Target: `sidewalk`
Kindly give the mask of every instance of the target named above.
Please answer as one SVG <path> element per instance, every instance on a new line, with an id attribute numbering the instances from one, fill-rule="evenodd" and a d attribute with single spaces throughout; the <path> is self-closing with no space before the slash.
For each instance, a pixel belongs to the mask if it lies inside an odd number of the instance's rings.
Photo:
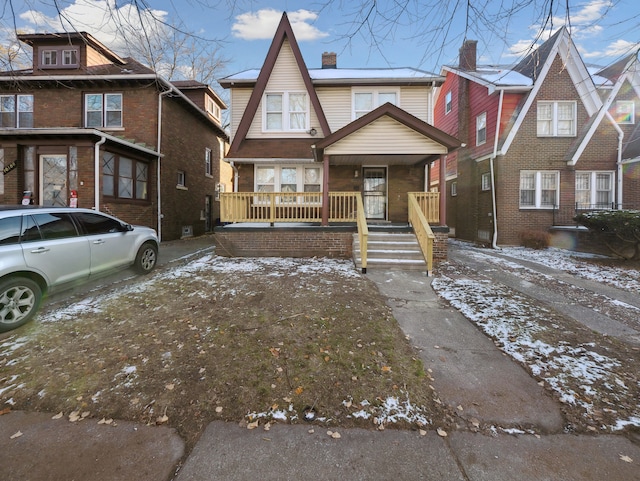
<path id="1" fill-rule="evenodd" d="M 443 402 L 463 409 L 463 416 L 490 426 L 530 428 L 537 435 L 477 434 L 465 431 L 449 432 L 445 438 L 430 430 L 424 437 L 418 431 L 339 429 L 340 439 L 331 438 L 325 429 L 311 425 L 275 425 L 268 432 L 262 429 L 248 430 L 235 424 L 216 422 L 210 424 L 191 453 L 184 453 L 184 444 L 174 430 L 166 427 L 151 427 L 120 421 L 110 424 L 99 424 L 92 419 L 71 423 L 66 419 L 52 419 L 50 414 L 14 412 L 0 416 L 0 468 L 3 480 L 171 481 L 184 456 L 188 454 L 174 481 L 245 480 L 293 480 L 310 479 L 486 481 L 554 480 L 585 481 L 606 479 L 612 481 L 640 481 L 640 445 L 623 436 L 579 436 L 563 433 L 563 421 L 557 406 L 522 368 L 500 353 L 493 344 L 459 313 L 438 299 L 423 273 L 391 271 L 367 274 L 385 296 L 403 330 L 418 349 L 426 367 L 432 369 L 433 385 Z M 160 250 L 159 268 L 166 268 L 189 260 L 192 256 L 212 250 L 210 237 L 165 243 Z"/>

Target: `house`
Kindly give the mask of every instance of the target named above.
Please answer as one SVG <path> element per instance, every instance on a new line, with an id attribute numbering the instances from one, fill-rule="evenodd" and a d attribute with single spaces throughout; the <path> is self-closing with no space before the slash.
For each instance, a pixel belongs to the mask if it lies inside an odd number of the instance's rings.
<path id="1" fill-rule="evenodd" d="M 231 145 L 225 158 L 234 169 L 234 194 L 223 194 L 222 221 L 246 225 L 262 222 L 274 227 L 243 236 L 238 225 L 216 229 L 219 241 L 235 254 L 351 256 L 354 224 L 360 237 L 371 227 L 382 229 L 416 224 L 409 220 L 413 193 L 426 194 L 429 166 L 460 146 L 457 139 L 433 126 L 433 89 L 444 80 L 441 76 L 411 68 L 363 69 L 338 68 L 336 53 L 323 53 L 321 68 L 307 68 L 288 19 L 284 12 L 262 68 L 238 73 L 219 80 L 221 86 L 230 90 Z M 421 209 L 444 240 L 436 241 L 442 250 L 446 248 L 446 232 L 440 224 L 437 192 L 430 209 Z"/>
<path id="2" fill-rule="evenodd" d="M 446 216 L 451 235 L 463 239 L 491 245 L 519 245 L 522 237 L 538 232 L 551 232 L 555 242 L 568 247 L 580 238 L 580 230 L 572 219 L 578 213 L 586 210 L 632 208 L 640 208 L 637 140 L 637 112 L 639 88 L 637 58 L 627 58 L 611 68 L 597 71 L 585 65 L 566 28 L 561 28 L 541 46 L 513 66 L 477 65 L 477 41 L 466 40 L 460 50 L 459 65 L 442 67 L 444 82 L 439 86 L 435 103 L 435 126 L 463 141 L 465 146 L 448 156 L 442 168 L 439 163 L 434 170 L 432 182 L 446 181 Z"/>
<path id="3" fill-rule="evenodd" d="M 209 86 L 192 82 L 172 84 L 132 58 L 122 58 L 86 32 L 53 34 L 20 34 L 18 38 L 33 49 L 33 65 L 31 69 L 0 72 L 0 163 L 4 170 L 0 182 L 0 204 L 70 205 L 92 208 L 111 213 L 130 223 L 142 224 L 156 228 L 163 241 L 212 231 L 219 214 L 219 206 L 215 199 L 219 185 L 219 165 L 229 139 L 221 125 L 221 110 L 227 107 Z"/>

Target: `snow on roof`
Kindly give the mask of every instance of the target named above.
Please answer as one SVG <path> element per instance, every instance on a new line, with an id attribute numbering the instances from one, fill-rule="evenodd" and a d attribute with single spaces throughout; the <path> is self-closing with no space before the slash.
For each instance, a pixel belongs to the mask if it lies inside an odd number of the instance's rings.
<path id="1" fill-rule="evenodd" d="M 429 80 L 441 78 L 438 74 L 417 69 L 405 67 L 403 68 L 365 68 L 359 69 L 355 68 L 351 69 L 328 68 L 310 69 L 308 71 L 312 80 L 363 80 L 367 79 L 400 80 Z M 256 81 L 261 69 L 250 69 L 225 77 L 222 81 L 230 82 L 237 81 Z"/>

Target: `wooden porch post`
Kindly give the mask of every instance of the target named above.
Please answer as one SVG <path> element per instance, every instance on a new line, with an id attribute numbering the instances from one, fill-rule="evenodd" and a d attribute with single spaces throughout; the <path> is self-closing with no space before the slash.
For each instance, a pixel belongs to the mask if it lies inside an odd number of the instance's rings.
<path id="1" fill-rule="evenodd" d="M 439 188 L 440 196 L 439 203 L 440 209 L 439 213 L 440 225 L 446 225 L 447 222 L 446 215 L 446 155 L 440 155 L 439 184 Z"/>
<path id="2" fill-rule="evenodd" d="M 322 226 L 328 226 L 329 222 L 329 156 L 324 154 L 323 159 L 323 183 L 322 188 L 323 192 L 322 207 Z"/>

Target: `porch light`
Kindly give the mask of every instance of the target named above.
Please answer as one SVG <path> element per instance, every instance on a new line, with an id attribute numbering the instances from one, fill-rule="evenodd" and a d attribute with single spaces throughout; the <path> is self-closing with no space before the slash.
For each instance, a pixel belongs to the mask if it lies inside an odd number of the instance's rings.
<path id="1" fill-rule="evenodd" d="M 317 134 L 317 130 L 316 129 L 312 127 L 308 132 L 311 136 L 315 136 Z"/>

